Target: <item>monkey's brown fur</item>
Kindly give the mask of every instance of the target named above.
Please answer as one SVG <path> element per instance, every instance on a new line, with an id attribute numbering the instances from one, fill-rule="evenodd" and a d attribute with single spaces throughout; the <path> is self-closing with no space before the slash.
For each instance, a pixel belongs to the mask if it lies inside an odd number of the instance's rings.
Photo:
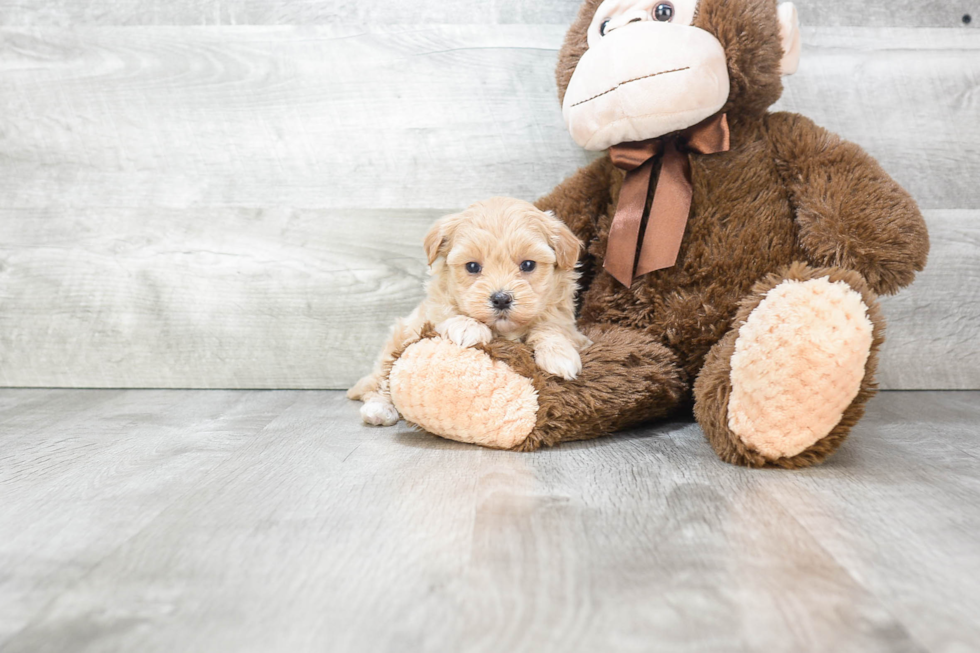
<path id="1" fill-rule="evenodd" d="M 875 392 L 874 373 L 884 328 L 875 294 L 892 294 L 910 283 L 925 264 L 929 246 L 925 224 L 914 200 L 865 152 L 799 115 L 766 112 L 782 93 L 780 69 L 781 50 L 775 0 L 702 0 L 694 25 L 714 34 L 726 50 L 732 91 L 725 109 L 731 126 L 731 152 L 707 156 L 692 154 L 693 207 L 676 266 L 645 275 L 627 289 L 602 270 L 609 230 L 625 175 L 605 157 L 582 169 L 537 203 L 540 209 L 553 211 L 586 243 L 580 323 L 596 345 L 583 354 L 583 374 L 573 382 L 562 382 L 537 370 L 526 346 L 493 342 L 485 350 L 532 380 L 539 394 L 538 426 L 519 450 L 603 435 L 632 425 L 666 416 L 694 398 L 696 416 L 718 456 L 729 462 L 751 466 L 803 467 L 822 461 L 839 447 Z M 748 448 L 729 429 L 730 362 L 739 328 L 768 291 L 783 281 L 821 278 L 844 282 L 862 296 L 874 326 L 873 345 L 859 393 L 830 434 L 796 457 L 772 460 Z M 586 47 L 586 31 L 601 0 L 586 0 L 566 39 L 556 68 L 561 97 Z"/>

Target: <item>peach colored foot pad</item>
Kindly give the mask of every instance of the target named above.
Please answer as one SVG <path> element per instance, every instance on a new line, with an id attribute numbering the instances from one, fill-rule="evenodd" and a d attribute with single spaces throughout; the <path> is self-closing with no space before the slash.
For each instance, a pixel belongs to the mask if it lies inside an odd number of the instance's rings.
<path id="1" fill-rule="evenodd" d="M 873 327 L 860 295 L 843 282 L 832 283 L 826 278 L 804 281 L 786 281 L 770 291 L 740 329 L 731 363 L 732 392 L 729 403 L 729 427 L 747 446 L 772 459 L 795 456 L 829 434 L 840 421 L 844 412 L 858 394 L 873 341 Z"/>
<path id="2" fill-rule="evenodd" d="M 493 448 L 510 449 L 522 443 L 534 429 L 538 408 L 537 394 L 530 380 L 512 371 L 506 364 L 493 360 L 482 351 L 460 347 L 439 337 L 420 341 L 408 348 L 396 362 L 390 374 L 390 386 L 393 402 L 403 417 L 430 432 L 446 438 Z"/>

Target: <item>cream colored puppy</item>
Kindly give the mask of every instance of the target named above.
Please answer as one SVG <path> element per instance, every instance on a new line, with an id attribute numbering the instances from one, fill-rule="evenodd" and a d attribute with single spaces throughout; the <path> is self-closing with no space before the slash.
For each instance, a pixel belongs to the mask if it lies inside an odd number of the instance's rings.
<path id="1" fill-rule="evenodd" d="M 475 204 L 459 214 L 438 219 L 425 237 L 424 246 L 428 257 L 431 278 L 426 287 L 428 295 L 409 316 L 398 320 L 377 362 L 374 372 L 360 380 L 348 393 L 348 398 L 365 401 L 360 413 L 367 424 L 389 426 L 401 419 L 388 394 L 387 375 L 395 352 L 418 339 L 425 323 L 432 323 L 440 335 L 463 347 L 486 343 L 495 337 L 524 342 L 534 349 L 535 363 L 545 371 L 571 381 L 580 373 L 582 365 L 579 352 L 592 343 L 576 328 L 574 310 L 580 241 L 560 220 L 528 203 L 514 199 L 496 198 Z"/>

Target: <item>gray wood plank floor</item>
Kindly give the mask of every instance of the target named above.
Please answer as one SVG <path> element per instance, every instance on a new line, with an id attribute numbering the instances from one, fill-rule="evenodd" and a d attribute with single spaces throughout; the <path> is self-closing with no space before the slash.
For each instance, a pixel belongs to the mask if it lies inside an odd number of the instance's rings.
<path id="1" fill-rule="evenodd" d="M 828 465 L 801 472 L 743 470 L 717 462 L 694 423 L 682 420 L 529 455 L 489 451 L 445 441 L 404 428 L 372 430 L 358 424 L 356 407 L 338 393 L 6 390 L 0 392 L 0 645 L 4 652 L 87 651 L 733 651 L 980 651 L 980 393 L 886 393 L 875 400 L 854 436 Z"/>

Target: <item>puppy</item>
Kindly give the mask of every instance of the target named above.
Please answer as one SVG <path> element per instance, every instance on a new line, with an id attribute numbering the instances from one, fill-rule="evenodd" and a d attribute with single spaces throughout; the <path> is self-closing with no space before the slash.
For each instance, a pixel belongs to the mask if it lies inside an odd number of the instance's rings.
<path id="1" fill-rule="evenodd" d="M 360 415 L 367 424 L 391 426 L 401 419 L 388 394 L 387 377 L 395 352 L 417 340 L 424 324 L 433 323 L 438 334 L 463 347 L 486 343 L 496 337 L 525 342 L 533 349 L 537 366 L 549 373 L 571 381 L 581 372 L 580 351 L 592 344 L 575 325 L 574 302 L 579 274 L 575 270 L 582 244 L 562 221 L 522 200 L 494 198 L 437 221 L 425 237 L 424 247 L 428 257 L 431 280 L 426 284 L 427 296 L 409 316 L 397 321 L 372 373 L 359 381 L 348 393 L 348 398 L 364 401 Z"/>

